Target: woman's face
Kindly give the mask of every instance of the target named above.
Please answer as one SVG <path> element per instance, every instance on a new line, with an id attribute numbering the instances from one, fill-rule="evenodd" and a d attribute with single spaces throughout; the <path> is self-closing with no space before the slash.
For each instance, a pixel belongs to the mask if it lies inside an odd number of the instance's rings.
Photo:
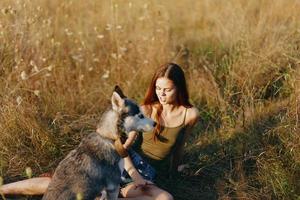
<path id="1" fill-rule="evenodd" d="M 164 105 L 167 104 L 174 104 L 176 101 L 177 93 L 176 88 L 174 84 L 170 79 L 163 77 L 159 78 L 156 81 L 155 90 L 156 88 L 156 94 L 158 98 L 160 103 Z"/>

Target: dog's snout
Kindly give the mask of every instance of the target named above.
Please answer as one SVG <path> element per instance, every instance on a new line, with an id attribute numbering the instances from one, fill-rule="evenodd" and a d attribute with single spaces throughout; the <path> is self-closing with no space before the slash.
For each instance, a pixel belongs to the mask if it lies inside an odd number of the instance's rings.
<path id="1" fill-rule="evenodd" d="M 153 123 L 154 128 L 157 124 L 156 122 L 153 122 Z"/>

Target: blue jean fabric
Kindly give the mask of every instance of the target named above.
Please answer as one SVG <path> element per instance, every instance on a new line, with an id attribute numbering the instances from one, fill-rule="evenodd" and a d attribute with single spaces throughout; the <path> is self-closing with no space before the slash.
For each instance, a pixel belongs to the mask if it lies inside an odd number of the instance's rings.
<path id="1" fill-rule="evenodd" d="M 129 150 L 128 151 L 129 155 L 133 163 L 133 164 L 137 170 L 142 176 L 143 178 L 152 182 L 154 181 L 156 174 L 156 170 L 144 159 L 137 153 L 133 150 L 131 149 Z M 122 182 L 127 183 L 132 181 L 125 169 L 121 177 L 122 178 Z"/>

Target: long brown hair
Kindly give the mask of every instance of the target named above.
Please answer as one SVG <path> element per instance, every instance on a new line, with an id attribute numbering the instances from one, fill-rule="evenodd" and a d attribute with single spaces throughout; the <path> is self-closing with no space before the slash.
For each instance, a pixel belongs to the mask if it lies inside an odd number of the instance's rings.
<path id="1" fill-rule="evenodd" d="M 157 112 L 155 116 L 154 117 L 157 122 L 157 125 L 153 132 L 153 139 L 156 140 L 160 133 L 162 129 L 161 123 L 160 118 L 161 120 L 161 114 L 163 110 L 162 106 L 159 102 L 158 98 L 155 91 L 156 89 L 156 83 L 157 79 L 163 77 L 167 78 L 172 81 L 176 88 L 177 93 L 176 98 L 176 102 L 178 106 L 183 106 L 187 108 L 192 107 L 192 105 L 189 101 L 189 95 L 188 93 L 186 81 L 184 73 L 181 67 L 178 65 L 174 63 L 167 63 L 160 67 L 156 72 L 153 77 L 149 87 L 146 93 L 143 103 L 146 107 L 150 106 L 150 107 L 154 106 L 157 108 Z"/>

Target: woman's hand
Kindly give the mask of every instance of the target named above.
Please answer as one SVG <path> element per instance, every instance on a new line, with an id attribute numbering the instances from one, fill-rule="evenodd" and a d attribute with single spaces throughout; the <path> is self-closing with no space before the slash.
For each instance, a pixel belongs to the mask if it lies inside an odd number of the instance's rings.
<path id="1" fill-rule="evenodd" d="M 146 180 L 142 178 L 140 179 L 139 179 L 135 181 L 134 182 L 135 189 L 139 188 L 140 186 L 141 188 L 146 186 L 149 185 L 154 185 L 154 183 L 150 181 Z"/>
<path id="2" fill-rule="evenodd" d="M 153 185 L 154 183 L 150 181 L 146 180 L 136 171 L 132 173 L 131 176 L 134 182 L 135 188 L 136 189 L 140 187 L 143 187 L 147 185 Z"/>

